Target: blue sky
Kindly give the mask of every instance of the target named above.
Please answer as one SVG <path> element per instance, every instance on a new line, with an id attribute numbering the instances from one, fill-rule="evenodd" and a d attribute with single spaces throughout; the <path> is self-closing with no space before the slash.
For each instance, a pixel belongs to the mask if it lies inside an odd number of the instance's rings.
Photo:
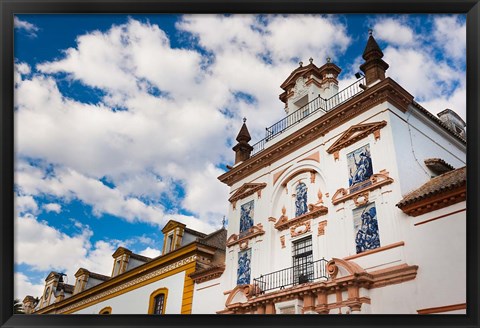
<path id="1" fill-rule="evenodd" d="M 339 77 L 340 89 L 354 82 L 370 27 L 385 54 L 384 60 L 391 66 L 386 73 L 410 92 L 419 103 L 435 114 L 449 107 L 466 120 L 465 62 L 465 16 L 461 15 L 190 15 L 17 15 L 15 19 L 15 183 L 16 206 L 15 229 L 15 296 L 22 299 L 27 293 L 37 297 L 43 291 L 43 280 L 51 270 L 65 272 L 73 285 L 75 271 L 81 267 L 107 275 L 111 273 L 112 254 L 119 245 L 151 257 L 159 255 L 163 241 L 161 229 L 169 219 L 178 220 L 197 230 L 210 232 L 220 227 L 223 215 L 227 213 L 228 188 L 216 179 L 234 159 L 232 144 L 245 116 L 254 142 L 263 138 L 264 129 L 286 115 L 278 96 L 282 91 L 279 86 L 298 65 L 299 60 L 307 63 L 310 56 L 319 67 L 329 57 L 343 70 Z"/>

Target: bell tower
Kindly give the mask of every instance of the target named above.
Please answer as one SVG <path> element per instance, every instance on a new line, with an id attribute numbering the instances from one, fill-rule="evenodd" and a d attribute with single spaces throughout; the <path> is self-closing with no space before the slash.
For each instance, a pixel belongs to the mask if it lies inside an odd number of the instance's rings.
<path id="1" fill-rule="evenodd" d="M 281 87 L 284 91 L 279 97 L 281 101 L 285 103 L 285 111 L 287 115 L 301 108 L 319 96 L 325 99 L 329 98 L 338 92 L 338 82 L 337 78 L 341 71 L 338 66 L 331 62 L 330 58 L 326 58 L 326 63 L 318 68 L 313 62 L 313 58 L 310 58 L 308 66 L 303 66 L 303 62 L 299 62 L 299 67 L 293 71 L 287 79 L 282 83 Z"/>

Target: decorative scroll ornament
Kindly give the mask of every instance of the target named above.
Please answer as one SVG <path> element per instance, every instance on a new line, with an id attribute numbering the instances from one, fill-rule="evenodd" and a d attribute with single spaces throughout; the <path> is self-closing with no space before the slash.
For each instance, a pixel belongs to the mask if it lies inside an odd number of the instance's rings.
<path id="1" fill-rule="evenodd" d="M 309 219 L 308 221 L 297 223 L 297 224 L 290 227 L 290 233 L 292 237 L 295 237 L 306 233 L 310 231 L 311 231 L 311 224 Z"/>

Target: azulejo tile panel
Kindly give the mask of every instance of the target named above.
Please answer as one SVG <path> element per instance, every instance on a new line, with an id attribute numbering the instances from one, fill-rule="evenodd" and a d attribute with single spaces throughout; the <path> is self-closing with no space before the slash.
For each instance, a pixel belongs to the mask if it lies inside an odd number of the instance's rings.
<path id="1" fill-rule="evenodd" d="M 249 284 L 250 282 L 251 270 L 251 249 L 247 249 L 238 253 L 238 259 L 237 280 L 237 285 Z"/>
<path id="2" fill-rule="evenodd" d="M 296 186 L 295 210 L 295 217 L 297 217 L 307 212 L 308 207 L 307 206 L 307 187 L 305 183 L 301 182 Z"/>
<path id="3" fill-rule="evenodd" d="M 347 162 L 349 173 L 349 185 L 350 187 L 367 180 L 373 175 L 373 169 L 370 150 L 370 144 L 365 145 L 348 154 L 347 155 Z"/>
<path id="4" fill-rule="evenodd" d="M 375 203 L 371 203 L 363 207 L 353 210 L 353 218 L 355 235 L 356 251 L 357 254 L 362 252 L 380 247 L 380 240 L 377 217 L 377 213 Z"/>
<path id="5" fill-rule="evenodd" d="M 254 214 L 254 201 L 252 200 L 242 205 L 241 204 L 240 223 L 240 235 L 247 233 L 249 229 L 253 226 L 254 222 L 253 220 Z"/>

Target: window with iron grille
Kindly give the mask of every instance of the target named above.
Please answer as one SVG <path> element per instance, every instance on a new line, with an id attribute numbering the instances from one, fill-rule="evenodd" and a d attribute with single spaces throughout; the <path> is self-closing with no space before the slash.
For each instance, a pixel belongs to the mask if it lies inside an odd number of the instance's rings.
<path id="1" fill-rule="evenodd" d="M 165 294 L 160 294 L 154 297 L 154 309 L 153 314 L 163 314 L 163 310 L 164 304 Z"/>
<path id="2" fill-rule="evenodd" d="M 305 283 L 313 280 L 314 271 L 313 264 L 312 240 L 311 236 L 293 242 L 293 252 L 292 256 L 293 260 L 293 281 L 294 285 L 299 284 Z"/>

